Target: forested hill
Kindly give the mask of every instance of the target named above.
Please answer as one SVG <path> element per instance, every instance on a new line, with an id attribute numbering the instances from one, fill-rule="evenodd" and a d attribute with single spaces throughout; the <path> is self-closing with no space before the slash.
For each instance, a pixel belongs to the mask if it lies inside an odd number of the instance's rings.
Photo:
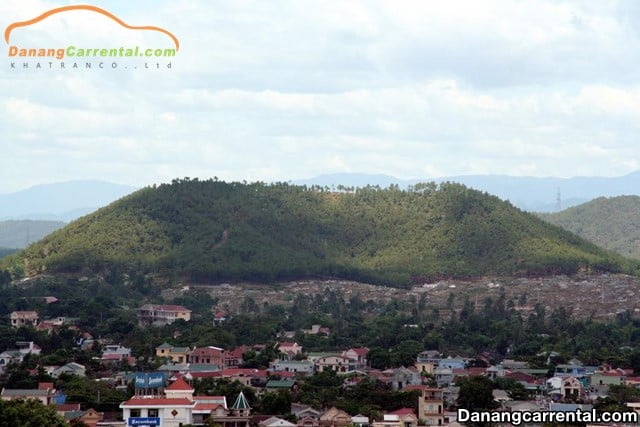
<path id="1" fill-rule="evenodd" d="M 600 246 L 640 260 L 640 196 L 622 196 L 609 198 L 601 197 L 584 204 L 570 208 L 558 213 L 541 215 L 542 218 L 577 234 L 586 239 L 595 243 Z"/>
<path id="2" fill-rule="evenodd" d="M 456 184 L 418 184 L 405 191 L 393 186 L 386 189 L 368 187 L 354 191 L 330 192 L 326 190 L 281 184 L 246 184 L 184 179 L 140 190 L 68 225 L 21 252 L 0 261 L 0 267 L 20 272 L 22 266 L 27 274 L 59 272 L 83 273 L 117 269 L 124 271 L 138 269 L 193 281 L 214 283 L 227 280 L 269 281 L 278 279 L 329 276 L 400 286 L 441 277 L 467 277 L 491 274 L 530 274 L 571 273 L 583 268 L 611 271 L 629 271 L 628 261 L 494 197 Z"/>

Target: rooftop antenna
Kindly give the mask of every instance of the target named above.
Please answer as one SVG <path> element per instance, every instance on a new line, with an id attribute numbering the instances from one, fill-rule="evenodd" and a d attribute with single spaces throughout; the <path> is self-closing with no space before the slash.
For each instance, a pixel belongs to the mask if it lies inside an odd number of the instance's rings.
<path id="1" fill-rule="evenodd" d="M 561 211 L 562 207 L 561 202 L 561 196 L 560 187 L 557 187 L 556 207 L 556 209 L 557 212 Z"/>

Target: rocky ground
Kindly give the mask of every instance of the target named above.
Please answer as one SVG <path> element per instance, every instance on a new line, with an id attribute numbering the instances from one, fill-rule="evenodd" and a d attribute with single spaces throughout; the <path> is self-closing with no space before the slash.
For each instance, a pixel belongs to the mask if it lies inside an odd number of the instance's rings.
<path id="1" fill-rule="evenodd" d="M 538 302 L 545 306 L 547 313 L 562 305 L 576 317 L 606 320 L 627 309 L 632 315 L 640 317 L 640 278 L 623 275 L 602 274 L 598 275 L 555 276 L 540 278 L 486 278 L 466 281 L 456 280 L 447 280 L 434 283 L 426 283 L 407 290 L 339 280 L 312 280 L 296 281 L 272 285 L 258 284 L 227 284 L 203 287 L 219 300 L 218 307 L 228 307 L 230 311 L 236 312 L 244 298 L 251 296 L 260 307 L 265 303 L 274 304 L 290 305 L 297 294 L 305 294 L 311 296 L 323 292 L 327 288 L 340 291 L 345 299 L 357 294 L 364 301 L 371 299 L 377 302 L 388 302 L 395 299 L 403 303 L 408 307 L 414 307 L 416 303 L 422 299 L 428 309 L 437 308 L 443 318 L 447 316 L 451 305 L 455 309 L 459 309 L 467 297 L 479 308 L 483 307 L 485 299 L 489 297 L 495 300 L 503 291 L 507 302 L 516 309 L 525 313 L 532 310 Z"/>

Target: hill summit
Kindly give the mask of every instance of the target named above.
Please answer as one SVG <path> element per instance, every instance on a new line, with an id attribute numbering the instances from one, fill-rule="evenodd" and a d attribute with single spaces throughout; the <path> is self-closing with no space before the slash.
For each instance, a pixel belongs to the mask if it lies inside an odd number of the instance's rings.
<path id="1" fill-rule="evenodd" d="M 386 188 L 370 187 L 332 192 L 325 188 L 263 183 L 227 183 L 215 180 L 202 181 L 187 178 L 140 190 L 70 224 L 23 251 L 2 260 L 0 266 L 23 269 L 26 274 L 103 272 L 118 269 L 124 272 L 135 269 L 170 277 L 179 277 L 196 282 L 213 283 L 230 280 L 266 281 L 312 277 L 339 277 L 366 282 L 402 286 L 445 277 L 469 277 L 485 275 L 540 275 L 575 272 L 584 269 L 604 271 L 622 271 L 629 268 L 628 261 L 490 195 L 454 183 L 433 183 L 417 184 L 402 191 L 397 185 Z"/>

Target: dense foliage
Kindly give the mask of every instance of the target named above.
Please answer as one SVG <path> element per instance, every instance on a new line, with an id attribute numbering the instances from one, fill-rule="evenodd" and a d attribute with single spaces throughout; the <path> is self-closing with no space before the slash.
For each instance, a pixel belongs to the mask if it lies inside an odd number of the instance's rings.
<path id="1" fill-rule="evenodd" d="M 609 198 L 600 197 L 584 204 L 570 208 L 558 213 L 539 215 L 544 219 L 554 224 L 562 227 L 602 247 L 636 259 L 640 259 L 640 207 L 640 196 L 621 196 Z"/>
<path id="2" fill-rule="evenodd" d="M 12 400 L 10 401 L 0 400 L 0 425 L 5 426 L 38 427 L 44 426 L 53 427 L 63 427 L 68 426 L 62 417 L 58 415 L 54 406 L 46 405 L 38 400 L 30 399 L 28 400 Z"/>
<path id="3" fill-rule="evenodd" d="M 371 187 L 339 192 L 281 184 L 272 185 L 231 183 L 185 179 L 141 190 L 73 223 L 20 253 L 0 261 L 0 266 L 19 273 L 66 272 L 105 272 L 114 269 L 175 275 L 202 282 L 233 280 L 272 281 L 278 279 L 317 276 L 337 276 L 363 281 L 401 286 L 430 278 L 476 276 L 489 273 L 524 274 L 572 273 L 583 268 L 616 271 L 630 268 L 623 259 L 493 197 L 457 184 L 420 184 L 405 191 L 393 186 L 387 189 Z"/>

